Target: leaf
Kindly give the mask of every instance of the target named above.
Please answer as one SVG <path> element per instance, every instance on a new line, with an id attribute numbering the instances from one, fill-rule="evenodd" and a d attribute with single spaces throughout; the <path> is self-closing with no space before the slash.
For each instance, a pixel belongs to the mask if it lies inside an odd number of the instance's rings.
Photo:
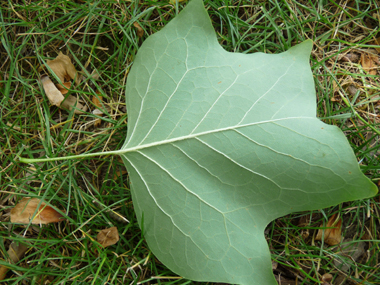
<path id="1" fill-rule="evenodd" d="M 51 104 L 64 109 L 71 111 L 75 106 L 76 108 L 74 112 L 76 114 L 80 114 L 84 113 L 80 110 L 86 111 L 87 107 L 78 102 L 76 97 L 69 95 L 65 98 L 64 94 L 68 93 L 68 89 L 70 89 L 71 85 L 70 79 L 74 79 L 77 84 L 78 82 L 78 74 L 76 70 L 69 57 L 60 52 L 57 57 L 53 60 L 47 60 L 46 63 L 54 73 L 58 77 L 62 83 L 62 85 L 60 84 L 55 85 L 48 76 L 42 76 L 41 81 L 44 88 L 45 93 L 49 100 Z"/>
<path id="2" fill-rule="evenodd" d="M 97 240 L 103 247 L 107 247 L 116 244 L 119 240 L 119 236 L 118 231 L 116 227 L 112 227 L 110 228 L 101 230 L 98 234 L 97 236 Z"/>
<path id="3" fill-rule="evenodd" d="M 7 252 L 10 260 L 13 263 L 17 263 L 24 255 L 28 248 L 27 246 L 21 243 L 15 241 L 11 243 Z M 0 280 L 4 280 L 5 277 L 7 272 L 8 272 L 9 268 L 3 265 L 0 265 Z"/>
<path id="4" fill-rule="evenodd" d="M 337 219 L 337 214 L 334 214 L 333 216 L 329 218 L 328 223 L 327 221 L 326 229 L 319 229 L 315 238 L 315 240 L 320 240 L 324 239 L 324 242 L 330 245 L 336 245 L 340 243 L 342 239 L 341 230 L 342 222 L 341 218 Z M 323 224 L 320 226 L 323 227 Z"/>
<path id="5" fill-rule="evenodd" d="M 68 81 L 71 79 L 76 80 L 76 83 L 78 79 L 77 74 L 77 72 L 69 57 L 60 52 L 57 57 L 53 60 L 47 60 L 46 63 L 60 80 L 63 83 Z"/>
<path id="6" fill-rule="evenodd" d="M 377 187 L 362 174 L 351 148 L 339 128 L 325 124 L 316 118 L 316 96 L 309 61 L 312 44 L 309 40 L 281 54 L 268 55 L 263 53 L 243 54 L 226 52 L 218 43 L 215 32 L 201 0 L 192 0 L 178 16 L 159 32 L 149 37 L 140 48 L 128 77 L 126 90 L 128 117 L 128 135 L 125 143 L 119 152 L 128 169 L 135 212 L 150 248 L 157 258 L 176 273 L 188 279 L 239 284 L 276 284 L 272 271 L 270 253 L 264 234 L 265 227 L 274 219 L 292 212 L 324 208 L 341 202 L 370 197 L 376 194 Z"/>
<path id="7" fill-rule="evenodd" d="M 60 107 L 61 102 L 64 100 L 64 97 L 60 91 L 50 79 L 49 77 L 45 76 L 44 75 L 41 79 L 41 83 L 43 86 L 45 93 L 49 100 L 52 105 L 54 105 L 58 107 Z"/>
<path id="8" fill-rule="evenodd" d="M 330 285 L 330 283 L 333 279 L 333 275 L 329 273 L 325 273 L 322 277 L 321 280 L 322 278 L 321 282 L 322 280 L 322 285 Z"/>
<path id="9" fill-rule="evenodd" d="M 136 33 L 139 38 L 141 38 L 143 36 L 144 32 L 144 31 L 141 26 L 140 26 L 138 22 L 134 22 L 133 25 L 136 29 Z"/>
<path id="10" fill-rule="evenodd" d="M 46 224 L 58 222 L 65 220 L 62 215 L 53 208 L 40 200 L 35 198 L 24 197 L 11 211 L 11 223 L 15 223 L 28 224 L 30 223 L 35 224 Z"/>
<path id="11" fill-rule="evenodd" d="M 62 85 L 56 85 L 51 81 L 49 77 L 43 76 L 41 80 L 45 93 L 49 100 L 51 104 L 64 109 L 71 111 L 75 106 L 74 114 L 80 114 L 84 113 L 80 110 L 86 111 L 87 108 L 77 101 L 77 98 L 69 94 L 66 98 L 62 95 L 68 92 Z M 62 84 L 67 88 L 71 87 L 71 82 L 67 82 Z"/>
<path id="12" fill-rule="evenodd" d="M 361 64 L 362 66 L 364 71 L 371 75 L 376 75 L 377 73 L 376 66 L 375 61 L 376 63 L 376 56 L 372 54 L 363 52 L 361 55 Z"/>
<path id="13" fill-rule="evenodd" d="M 62 95 L 66 94 L 68 93 L 68 89 L 72 88 L 71 87 L 71 82 L 67 82 L 63 83 L 61 86 L 61 84 L 57 84 L 56 86 L 58 90 L 59 90 Z"/>

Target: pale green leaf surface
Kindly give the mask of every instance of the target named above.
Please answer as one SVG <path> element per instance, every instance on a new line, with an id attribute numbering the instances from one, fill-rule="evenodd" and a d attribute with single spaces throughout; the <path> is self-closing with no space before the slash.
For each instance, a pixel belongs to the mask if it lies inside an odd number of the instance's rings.
<path id="1" fill-rule="evenodd" d="M 134 206 L 140 225 L 143 217 L 145 237 L 153 253 L 167 266 L 176 273 L 192 280 L 225 282 L 243 284 L 276 284 L 272 271 L 270 254 L 264 235 L 265 226 L 275 218 L 297 211 L 319 209 L 343 202 L 373 196 L 378 190 L 360 171 L 354 155 L 342 132 L 337 127 L 324 124 L 316 118 L 316 98 L 309 60 L 312 42 L 307 41 L 277 55 L 228 53 L 219 44 L 202 0 L 192 0 L 178 16 L 159 32 L 149 37 L 139 51 L 129 76 L 127 85 L 128 133 L 122 156 L 130 175 Z"/>

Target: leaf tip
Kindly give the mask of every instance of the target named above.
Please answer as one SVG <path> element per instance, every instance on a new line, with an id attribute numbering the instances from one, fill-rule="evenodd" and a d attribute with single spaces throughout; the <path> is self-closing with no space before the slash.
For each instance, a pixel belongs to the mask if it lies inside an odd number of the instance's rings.
<path id="1" fill-rule="evenodd" d="M 287 53 L 298 56 L 307 58 L 308 61 L 312 50 L 313 45 L 313 41 L 310 39 L 308 39 L 292 47 L 287 51 L 285 52 Z"/>

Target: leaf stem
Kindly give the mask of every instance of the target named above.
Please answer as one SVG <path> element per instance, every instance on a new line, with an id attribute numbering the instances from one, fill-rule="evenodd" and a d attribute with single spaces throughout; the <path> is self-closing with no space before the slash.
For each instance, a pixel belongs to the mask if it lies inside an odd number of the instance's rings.
<path id="1" fill-rule="evenodd" d="M 23 163 L 31 163 L 46 162 L 64 160 L 76 159 L 92 157 L 96 156 L 113 155 L 115 154 L 118 155 L 125 152 L 126 151 L 120 150 L 116 151 L 100 152 L 76 155 L 59 157 L 47 158 L 39 158 L 33 159 L 29 158 L 19 157 L 19 161 Z"/>

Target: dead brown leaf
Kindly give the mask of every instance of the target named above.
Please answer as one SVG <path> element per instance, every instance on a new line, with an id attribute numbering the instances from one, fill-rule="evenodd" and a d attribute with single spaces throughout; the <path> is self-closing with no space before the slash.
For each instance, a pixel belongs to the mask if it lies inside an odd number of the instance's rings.
<path id="1" fill-rule="evenodd" d="M 34 198 L 25 197 L 12 209 L 10 215 L 11 219 L 11 223 L 16 223 L 29 224 L 30 222 L 33 224 L 46 224 L 58 222 L 65 220 L 62 215 L 50 206 L 38 199 Z M 33 215 L 36 213 L 35 217 Z M 36 210 L 38 206 L 38 210 Z"/>
<path id="2" fill-rule="evenodd" d="M 322 240 L 323 230 L 324 232 L 324 242 L 330 245 L 336 245 L 340 243 L 342 238 L 341 232 L 342 220 L 339 218 L 337 221 L 337 214 L 335 214 L 331 217 L 330 217 L 326 225 L 327 229 L 319 229 L 316 236 L 315 240 Z M 323 227 L 323 224 L 320 226 Z"/>
<path id="3" fill-rule="evenodd" d="M 71 95 L 69 95 L 64 101 L 65 97 L 62 95 L 68 92 L 61 84 L 56 85 L 52 82 L 48 76 L 42 76 L 41 80 L 45 93 L 49 100 L 51 104 L 64 109 L 71 111 L 74 107 L 78 108 L 73 112 L 76 114 L 80 114 L 84 113 L 80 110 L 86 111 L 84 110 L 88 109 L 76 100 L 78 99 Z M 71 87 L 71 82 L 67 82 L 62 84 L 67 88 Z"/>
<path id="4" fill-rule="evenodd" d="M 141 26 L 140 26 L 138 22 L 134 22 L 133 25 L 136 29 L 136 33 L 139 38 L 140 38 L 144 35 L 144 31 Z"/>
<path id="5" fill-rule="evenodd" d="M 377 74 L 376 65 L 376 61 L 378 61 L 377 56 L 372 54 L 363 52 L 361 55 L 361 64 L 363 68 L 364 71 L 371 75 L 375 75 Z"/>
<path id="6" fill-rule="evenodd" d="M 56 106 L 59 107 L 60 107 L 61 103 L 64 99 L 64 97 L 57 87 L 55 85 L 50 79 L 48 76 L 44 76 L 41 78 L 41 82 L 45 91 L 46 96 L 47 96 L 51 104 Z"/>
<path id="7" fill-rule="evenodd" d="M 332 274 L 328 273 L 325 273 L 322 277 L 322 285 L 330 285 L 330 281 L 331 282 L 333 278 Z"/>
<path id="8" fill-rule="evenodd" d="M 87 110 L 87 106 L 85 106 L 82 104 L 78 102 L 77 98 L 71 95 L 67 96 L 66 100 L 61 103 L 61 108 L 66 109 L 70 111 L 75 107 L 77 108 L 74 111 L 75 114 L 81 114 L 85 111 Z M 83 111 L 81 111 L 82 109 Z"/>
<path id="9" fill-rule="evenodd" d="M 60 80 L 63 84 L 64 83 L 71 80 L 69 79 L 74 79 L 77 84 L 78 80 L 77 72 L 69 57 L 60 52 L 57 57 L 53 60 L 47 60 L 46 63 L 56 75 Z"/>
<path id="10" fill-rule="evenodd" d="M 100 231 L 97 236 L 97 240 L 103 247 L 107 247 L 116 244 L 119 240 L 119 236 L 118 231 L 116 227 L 110 227 L 112 228 L 105 229 Z"/>
<path id="11" fill-rule="evenodd" d="M 359 56 L 355 53 L 349 52 L 351 53 L 348 53 L 340 57 L 339 56 L 339 60 L 341 60 L 345 62 L 354 62 L 354 63 L 358 62 L 359 58 Z"/>
<path id="12" fill-rule="evenodd" d="M 67 82 L 63 83 L 61 86 L 61 84 L 57 84 L 56 86 L 58 89 L 63 95 L 69 92 L 68 89 L 72 88 L 71 87 L 71 82 Z"/>
<path id="13" fill-rule="evenodd" d="M 27 250 L 28 248 L 27 246 L 21 243 L 17 242 L 12 242 L 9 247 L 8 251 L 7 252 L 9 256 L 10 262 L 15 263 L 17 263 L 23 256 Z M 3 265 L 0 265 L 0 280 L 2 280 L 4 279 L 9 268 Z"/>

